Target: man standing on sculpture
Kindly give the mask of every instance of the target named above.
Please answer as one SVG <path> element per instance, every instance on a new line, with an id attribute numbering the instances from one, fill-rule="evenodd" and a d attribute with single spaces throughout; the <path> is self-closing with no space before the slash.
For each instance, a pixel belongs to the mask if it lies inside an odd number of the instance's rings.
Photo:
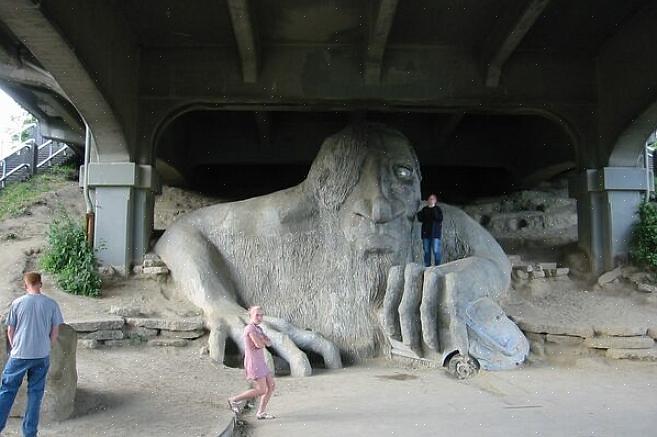
<path id="1" fill-rule="evenodd" d="M 441 241 L 443 214 L 441 209 L 437 204 L 437 196 L 434 194 L 430 194 L 427 200 L 427 206 L 417 213 L 417 218 L 422 223 L 421 238 L 422 236 L 424 255 L 424 263 L 425 267 L 431 266 L 431 258 L 433 253 L 435 266 L 441 264 Z"/>
<path id="2" fill-rule="evenodd" d="M 0 431 L 4 430 L 9 413 L 26 373 L 28 382 L 27 395 L 27 404 L 21 428 L 25 437 L 36 437 L 41 403 L 43 397 L 49 365 L 50 349 L 58 337 L 59 325 L 64 322 L 59 306 L 53 299 L 41 294 L 41 275 L 35 272 L 24 273 L 25 295 L 13 301 L 5 322 L 8 328 L 7 335 L 11 349 L 10 356 L 2 374 L 2 384 L 0 388 Z"/>

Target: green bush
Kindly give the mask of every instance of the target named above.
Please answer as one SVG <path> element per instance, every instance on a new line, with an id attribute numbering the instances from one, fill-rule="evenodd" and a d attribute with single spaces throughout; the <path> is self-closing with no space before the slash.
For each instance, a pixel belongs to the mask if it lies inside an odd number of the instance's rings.
<path id="1" fill-rule="evenodd" d="M 64 291 L 74 294 L 90 296 L 99 296 L 102 282 L 97 270 L 97 261 L 94 250 L 86 241 L 85 232 L 82 225 L 74 222 L 65 214 L 60 214 L 49 227 L 48 236 L 48 246 L 41 261 L 43 269 L 54 274 L 57 283 Z"/>
<path id="2" fill-rule="evenodd" d="M 631 255 L 634 261 L 639 264 L 644 265 L 654 270 L 657 270 L 657 203 L 645 202 L 639 208 L 639 221 L 635 226 L 631 250 Z"/>

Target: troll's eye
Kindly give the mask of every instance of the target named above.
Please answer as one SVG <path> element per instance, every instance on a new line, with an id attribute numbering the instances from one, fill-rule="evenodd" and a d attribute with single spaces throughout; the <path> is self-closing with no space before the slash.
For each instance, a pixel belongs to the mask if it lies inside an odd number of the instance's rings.
<path id="1" fill-rule="evenodd" d="M 396 167 L 395 165 L 395 173 L 397 177 L 404 181 L 409 181 L 412 179 L 413 175 L 413 170 L 410 168 L 406 166 L 401 165 L 397 165 Z"/>

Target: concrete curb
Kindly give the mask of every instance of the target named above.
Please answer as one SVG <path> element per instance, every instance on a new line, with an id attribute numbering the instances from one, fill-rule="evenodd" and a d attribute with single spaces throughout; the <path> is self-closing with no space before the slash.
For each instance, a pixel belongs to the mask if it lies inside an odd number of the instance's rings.
<path id="1" fill-rule="evenodd" d="M 222 427 L 221 425 L 220 427 L 220 431 L 215 435 L 218 437 L 232 437 L 234 433 L 235 429 L 236 421 L 236 417 L 237 416 L 233 415 L 230 420 L 230 422 Z"/>

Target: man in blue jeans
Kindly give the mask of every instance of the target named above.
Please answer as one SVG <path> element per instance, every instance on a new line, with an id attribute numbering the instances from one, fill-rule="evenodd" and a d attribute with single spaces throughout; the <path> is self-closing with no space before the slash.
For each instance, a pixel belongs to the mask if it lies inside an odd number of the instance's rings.
<path id="1" fill-rule="evenodd" d="M 431 266 L 431 258 L 433 254 L 435 265 L 441 264 L 441 241 L 443 214 L 441 209 L 437 204 L 437 196 L 434 194 L 430 194 L 427 200 L 427 205 L 417 213 L 417 218 L 422 224 L 421 236 L 423 241 L 424 261 L 425 267 Z"/>
<path id="2" fill-rule="evenodd" d="M 41 294 L 41 275 L 35 272 L 27 272 L 23 278 L 27 294 L 13 301 L 5 322 L 8 328 L 7 334 L 11 350 L 10 356 L 4 368 L 0 390 L 0 432 L 5 428 L 8 417 L 17 393 L 26 373 L 28 382 L 27 395 L 27 405 L 21 428 L 25 437 L 36 437 L 41 403 L 43 397 L 49 365 L 49 357 L 51 346 L 56 341 L 59 331 L 59 325 L 64 322 L 59 306 L 53 299 Z"/>

